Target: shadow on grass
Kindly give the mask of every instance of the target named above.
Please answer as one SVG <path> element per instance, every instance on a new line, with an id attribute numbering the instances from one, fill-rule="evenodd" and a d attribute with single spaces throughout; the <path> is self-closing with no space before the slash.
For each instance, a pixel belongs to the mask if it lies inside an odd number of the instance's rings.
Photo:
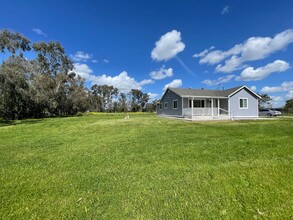
<path id="1" fill-rule="evenodd" d="M 0 119 L 0 128 L 2 127 L 11 126 L 23 124 L 34 124 L 39 123 L 43 121 L 43 119 L 32 119 L 16 120 L 8 120 Z"/>

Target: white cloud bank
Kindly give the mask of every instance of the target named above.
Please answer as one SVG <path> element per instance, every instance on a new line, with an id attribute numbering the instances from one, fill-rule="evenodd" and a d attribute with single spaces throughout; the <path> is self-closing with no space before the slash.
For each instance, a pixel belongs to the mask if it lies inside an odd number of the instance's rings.
<path id="1" fill-rule="evenodd" d="M 155 71 L 152 71 L 150 74 L 151 79 L 158 80 L 160 80 L 168 77 L 172 77 L 173 75 L 173 69 L 171 68 L 165 68 L 165 66 L 162 66 L 159 70 Z"/>
<path id="2" fill-rule="evenodd" d="M 289 69 L 290 67 L 289 63 L 286 62 L 281 60 L 277 60 L 272 63 L 270 63 L 265 66 L 255 69 L 252 67 L 248 67 L 246 68 L 242 71 L 240 76 L 235 79 L 238 81 L 254 81 L 261 80 L 267 77 L 271 74 L 275 72 L 283 72 Z"/>
<path id="3" fill-rule="evenodd" d="M 168 88 L 170 87 L 171 88 L 177 88 L 182 86 L 182 80 L 180 79 L 174 79 L 173 81 L 165 85 L 163 89 L 164 91 Z"/>
<path id="4" fill-rule="evenodd" d="M 280 86 L 272 87 L 266 86 L 261 89 L 261 92 L 264 93 L 273 93 L 282 92 L 286 92 L 286 94 L 282 96 L 271 96 L 272 100 L 273 107 L 274 106 L 280 106 L 284 105 L 285 98 L 286 99 L 292 99 L 293 97 L 293 81 L 284 81 Z"/>
<path id="5" fill-rule="evenodd" d="M 158 61 L 166 61 L 176 56 L 178 53 L 183 51 L 185 47 L 185 45 L 181 40 L 181 33 L 176 30 L 172 30 L 171 32 L 167 32 L 167 33 L 161 36 L 160 40 L 155 43 L 155 48 L 152 50 L 151 55 L 152 59 Z"/>
<path id="6" fill-rule="evenodd" d="M 287 91 L 285 92 L 289 92 L 293 91 L 293 81 L 286 81 L 281 84 L 281 85 L 276 87 L 272 87 L 266 86 L 261 89 L 261 92 L 266 93 L 282 92 Z"/>
<path id="7" fill-rule="evenodd" d="M 142 89 L 142 86 L 154 83 L 154 81 L 150 79 L 145 79 L 139 82 L 134 79 L 134 78 L 130 77 L 126 71 L 121 72 L 121 73 L 116 76 L 109 76 L 105 74 L 99 76 L 93 75 L 93 71 L 91 70 L 87 64 L 75 63 L 74 62 L 74 67 L 73 72 L 74 72 L 84 78 L 93 85 L 94 84 L 101 85 L 108 84 L 106 85 L 111 85 L 119 89 L 119 91 L 126 93 L 130 91 L 132 89 Z"/>
<path id="8" fill-rule="evenodd" d="M 293 43 L 293 29 L 289 29 L 277 34 L 273 38 L 269 37 L 252 37 L 248 39 L 242 43 L 238 44 L 226 51 L 220 50 L 207 51 L 205 50 L 202 52 L 197 54 L 193 57 L 200 57 L 199 64 L 209 64 L 211 65 L 218 64 L 216 68 L 216 72 L 230 73 L 237 70 L 242 69 L 246 67 L 245 62 L 250 61 L 254 61 L 263 59 L 276 52 L 285 49 L 289 44 Z M 225 62 L 223 64 L 219 64 L 219 63 L 223 61 Z"/>
<path id="9" fill-rule="evenodd" d="M 232 80 L 235 76 L 236 75 L 226 75 L 228 76 L 219 77 L 219 78 L 215 80 L 211 80 L 207 79 L 201 82 L 202 83 L 208 86 L 220 85 L 221 84 L 226 83 Z"/>

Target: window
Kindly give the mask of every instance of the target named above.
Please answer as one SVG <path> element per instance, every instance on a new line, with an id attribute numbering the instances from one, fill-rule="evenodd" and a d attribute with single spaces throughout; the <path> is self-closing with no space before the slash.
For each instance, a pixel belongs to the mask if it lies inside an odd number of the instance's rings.
<path id="1" fill-rule="evenodd" d="M 160 111 L 162 108 L 162 104 L 160 102 L 159 107 Z"/>
<path id="2" fill-rule="evenodd" d="M 168 107 L 168 103 L 166 101 L 164 104 L 164 108 L 167 109 Z"/>
<path id="3" fill-rule="evenodd" d="M 194 107 L 197 108 L 204 108 L 205 106 L 205 100 L 194 100 Z"/>
<path id="4" fill-rule="evenodd" d="M 240 98 L 239 101 L 239 108 L 242 109 L 247 109 L 248 107 L 248 99 L 246 98 Z"/>
<path id="5" fill-rule="evenodd" d="M 173 109 L 177 109 L 178 107 L 178 101 L 177 100 L 173 100 Z"/>
<path id="6" fill-rule="evenodd" d="M 195 108 L 204 108 L 205 106 L 205 100 L 193 100 L 193 106 Z M 189 100 L 189 108 L 191 108 L 191 105 L 192 101 L 190 98 Z"/>

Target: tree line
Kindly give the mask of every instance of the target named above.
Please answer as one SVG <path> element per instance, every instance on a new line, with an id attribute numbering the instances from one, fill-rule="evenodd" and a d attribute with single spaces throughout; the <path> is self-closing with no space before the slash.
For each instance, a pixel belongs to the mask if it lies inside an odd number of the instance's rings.
<path id="1" fill-rule="evenodd" d="M 92 111 L 105 112 L 120 112 L 155 111 L 156 105 L 156 101 L 150 102 L 150 96 L 137 89 L 133 89 L 126 93 L 121 92 L 116 88 L 110 85 L 100 85 L 96 84 L 89 88 L 85 87 L 85 80 L 78 75 L 73 70 L 73 62 L 68 58 L 62 45 L 58 42 L 39 42 L 31 43 L 31 41 L 20 33 L 16 33 L 3 29 L 0 33 L 0 52 L 8 55 L 0 66 L 0 118 L 11 120 L 30 118 L 39 118 L 51 116 L 59 116 L 74 115 L 80 112 Z M 27 53 L 31 57 L 36 57 L 31 59 L 23 55 Z"/>

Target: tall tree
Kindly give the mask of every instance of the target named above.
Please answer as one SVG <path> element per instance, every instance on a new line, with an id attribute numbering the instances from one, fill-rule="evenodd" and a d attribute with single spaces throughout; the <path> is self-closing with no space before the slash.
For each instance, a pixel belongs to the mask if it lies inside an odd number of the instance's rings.
<path id="1" fill-rule="evenodd" d="M 127 99 L 127 97 L 125 93 L 120 93 L 120 97 L 119 100 L 120 104 L 121 112 L 128 112 Z"/>
<path id="2" fill-rule="evenodd" d="M 66 56 L 64 48 L 63 48 L 59 42 L 51 42 L 47 43 L 43 42 L 37 42 L 39 43 L 34 43 L 32 47 L 37 54 L 37 58 L 38 64 L 39 64 L 41 69 L 40 73 L 49 75 L 54 76 L 58 74 L 63 74 L 67 75 L 69 71 L 73 70 L 73 62 Z"/>
<path id="3" fill-rule="evenodd" d="M 94 95 L 96 103 L 98 107 L 101 107 L 100 111 L 112 111 L 112 105 L 113 97 L 117 95 L 118 93 L 118 89 L 112 86 L 104 85 L 98 85 L 96 84 L 91 87 L 92 93 Z M 100 104 L 101 106 L 98 105 Z"/>
<path id="4" fill-rule="evenodd" d="M 141 111 L 145 110 L 146 103 L 147 103 L 149 99 L 149 95 L 144 93 L 138 89 L 133 89 L 130 91 L 131 101 L 131 111 L 137 112 L 135 111 Z"/>
<path id="5" fill-rule="evenodd" d="M 38 66 L 39 73 L 36 73 L 36 75 L 45 75 L 36 77 L 37 80 L 41 79 L 41 81 L 45 83 L 39 88 L 38 92 L 43 96 L 44 90 L 47 96 L 46 109 L 49 114 L 60 115 L 64 115 L 69 114 L 68 109 L 67 93 L 66 89 L 69 78 L 68 74 L 73 68 L 73 64 L 71 60 L 66 56 L 64 49 L 59 42 L 51 42 L 47 43 L 44 42 L 34 43 L 33 46 L 34 51 L 37 53 L 37 58 L 34 64 Z"/>
<path id="6" fill-rule="evenodd" d="M 0 52 L 4 53 L 5 51 L 6 50 L 10 52 L 13 57 L 15 55 L 18 50 L 21 57 L 23 54 L 23 52 L 31 50 L 30 44 L 30 40 L 29 40 L 25 37 L 19 33 L 14 33 L 7 30 L 4 30 L 0 31 Z"/>
<path id="7" fill-rule="evenodd" d="M 272 100 L 268 94 L 258 94 L 262 97 L 261 98 L 259 101 L 259 109 L 270 108 L 270 103 L 271 105 L 270 101 Z"/>
<path id="8" fill-rule="evenodd" d="M 29 108 L 30 97 L 29 94 L 29 86 L 27 82 L 26 76 L 27 70 L 27 61 L 18 55 L 17 57 L 11 57 L 1 65 L 0 70 L 0 116 L 6 119 L 20 119 L 25 118 L 30 116 Z"/>

